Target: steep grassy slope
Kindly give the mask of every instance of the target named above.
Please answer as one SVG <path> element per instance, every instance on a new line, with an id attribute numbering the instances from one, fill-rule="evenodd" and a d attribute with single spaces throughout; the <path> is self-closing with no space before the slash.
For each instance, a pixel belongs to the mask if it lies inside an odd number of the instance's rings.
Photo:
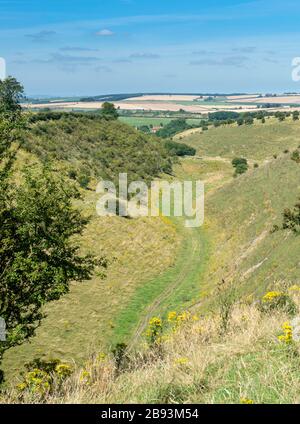
<path id="1" fill-rule="evenodd" d="M 178 325 L 163 321 L 161 326 L 168 331 L 158 346 L 145 348 L 138 355 L 130 354 L 123 362 L 122 367 L 117 369 L 114 357 L 101 355 L 92 358 L 86 363 L 84 368 L 77 368 L 72 376 L 66 380 L 61 387 L 42 399 L 27 390 L 21 399 L 14 390 L 0 396 L 0 401 L 7 403 L 20 402 L 71 403 L 158 403 L 162 404 L 199 403 L 234 403 L 238 404 L 263 403 L 299 403 L 300 365 L 300 353 L 299 342 L 292 340 L 285 342 L 278 339 L 283 333 L 283 324 L 291 320 L 289 314 L 279 308 L 269 313 L 262 313 L 256 305 L 238 301 L 233 307 L 229 315 L 228 328 L 225 333 L 220 331 L 221 317 L 217 309 L 213 314 L 200 317 L 196 315 L 188 317 Z M 297 291 L 289 291 L 289 296 L 300 309 L 299 285 Z"/>
<path id="2" fill-rule="evenodd" d="M 96 213 L 96 204 L 98 197 L 93 190 L 82 190 L 83 201 L 77 206 L 92 218 L 80 241 L 83 251 L 98 256 L 105 255 L 109 261 L 106 280 L 95 274 L 91 281 L 73 285 L 70 293 L 59 301 L 49 304 L 46 308 L 47 317 L 34 338 L 30 342 L 9 351 L 5 356 L 3 367 L 8 376 L 20 369 L 24 363 L 38 357 L 58 357 L 81 362 L 86 358 L 91 350 L 114 344 L 113 336 L 116 321 L 119 315 L 127 305 L 135 291 L 146 281 L 151 280 L 173 264 L 180 240 L 174 228 L 167 225 L 158 218 L 132 220 L 116 217 L 110 219 L 98 217 Z M 128 172 L 129 181 L 135 179 L 150 181 L 164 169 L 170 167 L 170 159 L 161 142 L 156 138 L 146 136 L 119 122 L 81 116 L 63 115 L 60 119 L 41 121 L 32 124 L 24 143 L 25 150 L 20 150 L 16 167 L 17 176 L 22 166 L 28 166 L 35 162 L 52 160 L 58 172 L 75 171 L 75 178 L 83 172 L 94 178 L 91 188 L 99 176 L 117 181 L 119 172 Z"/>
<path id="3" fill-rule="evenodd" d="M 171 163 L 169 155 L 164 147 L 164 143 L 154 136 L 147 136 L 118 121 L 108 121 L 99 117 L 75 115 L 60 114 L 60 119 L 32 122 L 30 130 L 25 137 L 24 148 L 35 154 L 43 161 L 61 161 L 75 179 L 82 175 L 106 178 L 117 182 L 119 172 L 127 172 L 130 181 L 142 179 L 147 182 L 162 172 L 171 172 Z"/>
<path id="4" fill-rule="evenodd" d="M 285 155 L 247 173 L 229 183 L 209 197 L 207 203 L 207 215 L 210 225 L 209 232 L 213 240 L 214 252 L 206 279 L 206 287 L 213 286 L 222 279 L 233 282 L 239 287 L 242 295 L 249 294 L 253 292 L 260 294 L 268 287 L 279 281 L 284 282 L 288 285 L 296 284 L 300 282 L 299 258 L 300 254 L 300 238 L 290 232 L 280 231 L 271 234 L 272 227 L 276 224 L 281 225 L 283 210 L 288 207 L 293 207 L 300 195 L 300 166 Z"/>
<path id="5" fill-rule="evenodd" d="M 88 191 L 85 195 L 81 208 L 92 217 L 80 241 L 83 253 L 91 253 L 96 256 L 104 255 L 110 260 L 105 280 L 95 273 L 91 281 L 73 284 L 69 293 L 60 300 L 49 304 L 45 309 L 47 317 L 42 323 L 35 336 L 30 341 L 7 352 L 2 365 L 8 379 L 22 368 L 24 364 L 38 357 L 45 358 L 59 358 L 69 361 L 84 362 L 92 351 L 105 350 L 115 343 L 115 331 L 128 331 L 127 326 L 131 321 L 126 312 L 129 303 L 137 290 L 143 289 L 144 284 L 158 276 L 173 264 L 178 250 L 180 239 L 173 227 L 167 225 L 158 218 L 145 218 L 130 220 L 118 217 L 106 218 L 96 216 L 95 205 L 98 198 L 94 192 Z M 147 305 L 148 299 L 143 297 L 143 302 Z M 125 320 L 120 322 L 120 313 Z"/>
<path id="6" fill-rule="evenodd" d="M 300 121 L 292 121 L 290 118 L 283 122 L 279 122 L 274 118 L 269 118 L 264 125 L 260 121 L 256 121 L 254 125 L 245 125 L 238 127 L 236 124 L 215 128 L 210 127 L 209 130 L 184 137 L 181 141 L 197 149 L 197 154 L 201 156 L 219 156 L 225 158 L 232 158 L 238 156 L 243 156 L 247 158 L 260 161 L 270 158 L 275 154 L 280 154 L 286 149 L 295 149 L 300 143 L 299 135 L 300 129 Z"/>

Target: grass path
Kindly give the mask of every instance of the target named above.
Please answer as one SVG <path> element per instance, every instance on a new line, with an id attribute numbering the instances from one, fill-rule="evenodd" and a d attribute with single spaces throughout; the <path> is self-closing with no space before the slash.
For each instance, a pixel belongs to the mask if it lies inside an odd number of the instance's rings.
<path id="1" fill-rule="evenodd" d="M 174 217 L 170 218 L 161 218 L 175 228 L 181 240 L 181 244 L 178 250 L 174 264 L 152 279 L 137 288 L 134 294 L 117 318 L 113 337 L 116 342 L 126 342 L 132 348 L 138 343 L 144 332 L 151 317 L 157 315 L 163 317 L 171 310 L 181 311 L 189 308 L 200 300 L 200 293 L 206 290 L 204 277 L 208 267 L 211 250 L 211 241 L 205 226 L 198 228 L 186 228 L 184 224 L 185 217 Z M 229 159 L 221 161 L 211 159 L 206 161 L 192 158 L 183 158 L 175 173 L 177 180 L 195 180 L 199 179 L 205 182 L 206 196 L 227 183 L 231 178 L 232 171 Z M 210 181 L 212 175 L 223 177 L 215 181 Z"/>
<path id="2" fill-rule="evenodd" d="M 115 338 L 117 342 L 125 342 L 129 340 L 131 347 L 137 342 L 144 331 L 150 318 L 154 315 L 160 315 L 162 316 L 170 310 L 183 309 L 191 305 L 199 295 L 200 291 L 200 285 L 208 258 L 209 243 L 203 229 L 195 228 L 196 229 L 185 228 L 183 224 L 183 219 L 178 219 L 172 221 L 182 236 L 182 243 L 178 252 L 175 264 L 160 275 L 139 287 L 125 309 L 120 314 L 115 325 Z"/>
<path id="3" fill-rule="evenodd" d="M 165 282 L 165 287 L 149 305 L 141 316 L 130 343 L 131 347 L 135 345 L 143 334 L 148 324 L 150 318 L 156 314 L 163 315 L 171 309 L 182 308 L 189 306 L 194 299 L 199 296 L 201 278 L 203 274 L 208 257 L 207 253 L 208 249 L 208 242 L 203 232 L 198 229 L 190 229 L 183 227 L 183 219 L 176 219 L 174 224 L 178 226 L 179 231 L 184 233 L 184 240 L 175 267 L 167 272 L 159 278 L 149 282 L 155 288 L 161 286 L 160 282 Z"/>

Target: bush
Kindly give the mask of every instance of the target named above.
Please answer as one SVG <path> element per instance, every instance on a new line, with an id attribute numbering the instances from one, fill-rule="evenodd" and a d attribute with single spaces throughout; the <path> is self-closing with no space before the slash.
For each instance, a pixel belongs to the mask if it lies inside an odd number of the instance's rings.
<path id="1" fill-rule="evenodd" d="M 297 308 L 295 303 L 287 293 L 280 291 L 270 291 L 265 294 L 262 298 L 259 303 L 259 311 L 266 313 L 276 310 L 280 310 L 291 315 L 295 315 Z"/>
<path id="2" fill-rule="evenodd" d="M 82 174 L 78 176 L 77 180 L 80 185 L 80 187 L 85 188 L 83 189 L 87 189 L 90 181 L 90 176 L 89 176 L 85 174 Z"/>
<path id="3" fill-rule="evenodd" d="M 196 154 L 196 150 L 193 148 L 183 143 L 179 143 L 171 141 L 167 141 L 165 144 L 166 149 L 173 155 L 180 156 L 193 156 Z"/>
<path id="4" fill-rule="evenodd" d="M 43 399 L 48 394 L 52 391 L 55 385 L 59 387 L 63 382 L 67 378 L 73 373 L 73 367 L 66 363 L 62 363 L 59 359 L 54 359 L 46 361 L 38 358 L 33 361 L 25 365 L 27 372 L 23 374 L 23 381 L 17 385 L 21 398 L 27 391 L 39 399 Z"/>
<path id="5" fill-rule="evenodd" d="M 156 135 L 163 138 L 168 138 L 173 136 L 176 134 L 186 130 L 189 129 L 193 128 L 191 125 L 187 124 L 186 120 L 184 119 L 177 119 L 171 121 L 162 128 L 161 129 L 157 131 Z"/>
<path id="6" fill-rule="evenodd" d="M 248 168 L 248 164 L 247 159 L 239 157 L 232 159 L 232 164 L 235 169 L 235 173 L 234 176 L 237 176 L 247 172 Z"/>
<path id="7" fill-rule="evenodd" d="M 291 158 L 291 160 L 295 161 L 296 163 L 300 163 L 300 154 L 298 150 L 296 150 L 292 153 Z"/>
<path id="8" fill-rule="evenodd" d="M 300 203 L 299 201 L 292 209 L 286 208 L 283 213 L 283 222 L 282 229 L 287 229 L 291 230 L 296 234 L 300 234 Z"/>

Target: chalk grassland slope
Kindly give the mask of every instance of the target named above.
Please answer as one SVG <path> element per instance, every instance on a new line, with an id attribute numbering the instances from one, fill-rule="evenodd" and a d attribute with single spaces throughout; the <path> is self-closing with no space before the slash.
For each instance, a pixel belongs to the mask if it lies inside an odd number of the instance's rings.
<path id="1" fill-rule="evenodd" d="M 65 114 L 59 119 L 51 119 L 47 121 L 39 121 L 32 124 L 24 142 L 24 148 L 35 154 L 43 161 L 59 161 L 65 164 L 66 168 L 77 173 L 86 173 L 97 178 L 101 177 L 116 181 L 118 180 L 118 174 L 127 171 L 130 181 L 142 179 L 147 182 L 151 181 L 154 176 L 158 176 L 162 171 L 171 171 L 171 164 L 169 155 L 165 149 L 163 142 L 154 136 L 149 136 L 137 131 L 125 124 L 117 121 L 107 121 L 98 117 L 78 116 Z"/>
<path id="2" fill-rule="evenodd" d="M 22 369 L 23 365 L 37 357 L 47 358 L 60 358 L 68 361 L 82 363 L 92 352 L 105 350 L 116 343 L 113 337 L 116 328 L 118 317 L 127 306 L 136 290 L 142 287 L 144 283 L 158 275 L 173 264 L 179 244 L 179 239 L 174 229 L 166 225 L 158 218 L 148 218 L 132 220 L 117 217 L 113 218 L 99 218 L 94 210 L 97 198 L 93 192 L 87 194 L 81 207 L 92 216 L 92 220 L 87 227 L 80 242 L 83 252 L 93 254 L 97 256 L 106 255 L 109 261 L 106 278 L 102 279 L 100 275 L 94 275 L 91 281 L 73 284 L 69 293 L 60 300 L 49 304 L 45 309 L 47 317 L 42 323 L 35 336 L 31 341 L 9 351 L 4 358 L 3 367 L 8 377 Z M 126 326 L 126 315 L 122 325 L 123 330 Z"/>
<path id="3" fill-rule="evenodd" d="M 275 154 L 282 153 L 283 150 L 297 148 L 300 143 L 300 121 L 293 122 L 291 119 L 281 122 L 273 118 L 269 118 L 264 125 L 259 121 L 252 125 L 244 125 L 239 127 L 235 125 L 212 128 L 202 133 L 196 133 L 183 138 L 181 141 L 197 149 L 197 155 L 212 156 L 220 156 L 224 158 L 232 158 L 238 156 L 243 156 L 250 159 L 259 160 L 264 160 L 270 158 Z"/>
<path id="4" fill-rule="evenodd" d="M 123 318 L 120 314 L 120 324 L 117 328 L 116 337 L 124 337 L 122 341 L 130 339 L 130 346 L 137 344 L 142 339 L 149 320 L 153 315 L 166 317 L 167 313 L 172 310 L 186 310 L 199 301 L 199 296 L 209 262 L 213 253 L 209 235 L 207 229 L 207 224 L 199 228 L 185 228 L 185 217 L 164 217 L 163 221 L 169 225 L 173 226 L 182 240 L 173 266 L 147 284 L 152 290 L 152 302 L 145 306 L 144 302 L 144 309 L 138 308 L 137 301 L 145 294 L 146 286 L 136 294 L 129 306 L 133 319 L 131 320 L 134 325 L 138 322 L 137 328 L 125 326 L 126 334 L 122 329 Z M 226 162 L 211 160 L 207 161 L 192 157 L 181 158 L 174 168 L 174 174 L 171 181 L 201 180 L 205 183 L 205 193 L 209 195 L 232 179 L 232 172 L 231 165 Z M 128 317 L 131 314 L 124 310 Z"/>
<path id="5" fill-rule="evenodd" d="M 137 320 L 131 314 L 137 301 L 137 311 L 142 315 L 136 331 L 140 337 L 143 333 L 143 321 L 149 312 L 163 314 L 175 306 L 178 312 L 189 305 L 198 292 L 192 311 L 206 317 L 168 338 L 162 350 L 164 356 L 157 357 L 153 352 L 148 352 L 149 358 L 143 363 L 143 355 L 133 358 L 131 367 L 116 376 L 111 362 L 104 363 L 103 372 L 88 391 L 87 386 L 69 383 L 64 394 L 49 400 L 71 402 L 159 402 L 163 403 L 200 402 L 239 402 L 243 396 L 258 402 L 291 402 L 299 400 L 295 388 L 299 386 L 298 358 L 287 360 L 287 353 L 275 343 L 281 324 L 289 318 L 280 312 L 263 317 L 252 302 L 269 288 L 284 284 L 291 286 L 300 283 L 299 261 L 300 247 L 299 237 L 287 231 L 270 232 L 274 224 L 281 224 L 283 209 L 295 205 L 300 192 L 300 165 L 290 159 L 290 154 L 282 154 L 276 159 L 272 159 L 233 180 L 230 157 L 203 160 L 199 157 L 183 159 L 173 168 L 178 179 L 203 179 L 207 182 L 206 225 L 190 238 L 187 232 L 179 233 L 176 220 L 169 222 L 141 220 L 123 220 L 119 217 L 107 227 L 107 223 L 94 218 L 83 239 L 83 249 L 96 252 L 101 245 L 111 258 L 115 255 L 106 280 L 94 279 L 90 282 L 72 287 L 71 293 L 60 301 L 49 305 L 49 315 L 45 322 L 45 334 L 42 326 L 31 345 L 25 345 L 12 351 L 13 357 L 6 357 L 6 367 L 15 369 L 22 362 L 50 351 L 62 358 L 65 352 L 82 363 L 86 358 L 84 348 L 94 351 L 96 339 L 100 341 L 95 348 L 102 347 L 101 340 L 115 341 L 120 335 L 120 322 L 129 325 L 129 332 L 135 331 L 131 324 Z M 217 284 L 223 279 L 236 287 L 239 296 L 226 337 L 220 335 L 219 326 Z M 251 150 L 253 155 L 258 148 L 261 159 L 272 158 L 274 146 L 270 143 L 262 150 L 260 139 Z M 265 130 L 262 125 L 249 127 L 247 142 L 251 143 L 258 129 Z M 91 192 L 86 199 L 84 208 L 93 209 L 95 200 Z M 295 139 L 285 140 L 283 144 L 290 146 L 296 142 L 293 122 L 290 127 Z M 182 270 L 186 270 L 178 287 L 176 279 Z M 171 294 L 166 290 L 175 282 L 176 286 Z M 145 303 L 145 295 L 149 296 L 149 311 Z M 186 253 L 180 250 L 186 246 Z M 196 245 L 195 255 L 191 253 Z"/>
<path id="6" fill-rule="evenodd" d="M 281 157 L 252 170 L 224 186 L 209 198 L 207 204 L 207 213 L 210 224 L 209 234 L 212 240 L 214 254 L 211 259 L 204 289 L 208 291 L 224 278 L 228 282 L 232 282 L 238 287 L 241 296 L 251 294 L 259 295 L 268 288 L 279 282 L 283 282 L 289 286 L 300 283 L 300 268 L 299 264 L 300 250 L 300 239 L 291 232 L 281 231 L 271 233 L 274 225 L 282 225 L 282 214 L 285 208 L 292 207 L 297 201 L 300 196 L 300 165 L 291 160 L 289 155 L 282 155 Z"/>
<path id="7" fill-rule="evenodd" d="M 89 350 L 114 343 L 111 337 L 117 316 L 127 303 L 137 287 L 145 281 L 153 278 L 172 265 L 178 247 L 179 239 L 174 228 L 169 227 L 158 218 L 150 218 L 131 220 L 116 217 L 109 219 L 101 218 L 96 215 L 96 207 L 97 197 L 94 190 L 82 190 L 84 201 L 77 206 L 85 213 L 91 216 L 91 220 L 80 241 L 83 251 L 99 256 L 106 255 L 109 261 L 106 280 L 95 274 L 91 281 L 73 285 L 70 293 L 59 301 L 51 303 L 46 309 L 48 316 L 37 333 L 30 343 L 8 351 L 4 361 L 4 368 L 7 373 L 16 371 L 26 362 L 40 356 L 68 358 L 80 361 L 88 355 Z M 58 172 L 79 174 L 83 172 L 90 174 L 92 178 L 91 187 L 101 177 L 116 181 L 120 172 L 129 172 L 129 179 L 149 181 L 161 173 L 165 166 L 169 169 L 170 159 L 161 142 L 155 137 L 147 136 L 119 122 L 83 117 L 66 116 L 61 119 L 34 123 L 25 137 L 24 150 L 19 151 L 18 166 L 28 166 L 35 161 L 52 162 Z"/>

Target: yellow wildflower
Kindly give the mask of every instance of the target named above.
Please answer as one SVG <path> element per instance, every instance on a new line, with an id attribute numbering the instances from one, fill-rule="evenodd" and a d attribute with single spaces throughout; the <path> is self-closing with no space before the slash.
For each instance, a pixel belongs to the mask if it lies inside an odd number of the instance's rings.
<path id="1" fill-rule="evenodd" d="M 287 322 L 286 322 L 282 325 L 283 333 L 283 334 L 279 336 L 278 335 L 278 340 L 281 342 L 288 344 L 289 344 L 293 341 L 292 326 Z"/>
<path id="2" fill-rule="evenodd" d="M 89 371 L 85 370 L 83 370 L 80 375 L 80 379 L 79 377 L 80 382 L 84 384 L 89 385 L 91 384 L 91 373 Z"/>
<path id="3" fill-rule="evenodd" d="M 70 365 L 62 363 L 63 364 L 60 364 L 55 367 L 55 371 L 57 375 L 60 379 L 64 379 L 71 375 L 73 370 L 72 371 L 72 367 Z"/>
<path id="4" fill-rule="evenodd" d="M 99 353 L 96 358 L 96 359 L 98 362 L 102 362 L 106 360 L 107 355 L 104 353 Z"/>
<path id="5" fill-rule="evenodd" d="M 290 289 L 287 290 L 292 291 L 300 291 L 300 289 L 299 285 L 294 285 L 288 288 Z"/>
<path id="6" fill-rule="evenodd" d="M 177 312 L 173 311 L 172 311 L 168 313 L 168 322 L 174 322 L 176 320 L 177 316 Z"/>
<path id="7" fill-rule="evenodd" d="M 184 365 L 188 364 L 189 361 L 188 358 L 184 357 L 180 358 L 179 358 L 174 361 L 174 364 L 177 365 L 181 366 Z"/>
<path id="8" fill-rule="evenodd" d="M 240 400 L 241 405 L 242 404 L 254 404 L 254 401 L 252 399 L 242 398 Z"/>
<path id="9" fill-rule="evenodd" d="M 262 301 L 262 302 L 267 303 L 271 302 L 275 299 L 279 297 L 283 296 L 283 292 L 275 291 L 270 291 L 263 296 Z"/>

